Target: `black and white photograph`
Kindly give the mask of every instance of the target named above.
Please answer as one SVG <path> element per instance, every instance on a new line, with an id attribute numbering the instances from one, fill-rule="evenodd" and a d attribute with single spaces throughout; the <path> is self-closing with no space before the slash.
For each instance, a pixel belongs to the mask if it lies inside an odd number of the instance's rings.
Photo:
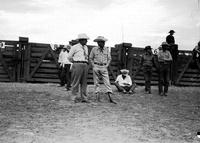
<path id="1" fill-rule="evenodd" d="M 200 0 L 0 0 L 0 121 L 0 143 L 200 143 Z"/>

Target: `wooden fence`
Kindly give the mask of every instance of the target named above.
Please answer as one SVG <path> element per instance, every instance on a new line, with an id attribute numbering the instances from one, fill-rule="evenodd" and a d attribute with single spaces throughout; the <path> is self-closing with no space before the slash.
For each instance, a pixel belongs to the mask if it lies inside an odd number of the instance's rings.
<path id="1" fill-rule="evenodd" d="M 22 38 L 18 41 L 10 41 L 0 40 L 0 42 L 4 44 L 4 48 L 0 48 L 0 81 L 9 82 L 21 82 L 54 83 L 59 83 L 58 74 L 58 58 L 59 50 L 53 50 L 50 44 L 38 43 L 34 43 L 28 42 L 28 39 Z M 109 67 L 109 72 L 111 83 L 115 81 L 117 74 L 118 76 L 120 68 L 126 68 L 130 70 L 130 75 L 133 77 L 138 70 L 140 58 L 143 53 L 143 48 L 134 47 L 129 43 L 121 43 L 123 44 L 118 44 L 114 47 L 111 48 L 112 63 Z M 192 52 L 190 51 L 180 50 L 177 63 L 177 68 L 178 70 L 175 84 L 181 86 L 200 86 L 200 68 L 199 63 L 195 63 L 192 59 Z M 144 84 L 144 79 L 143 75 L 142 70 L 134 77 L 134 81 L 138 84 Z M 154 68 L 153 73 L 152 84 L 156 85 L 158 82 L 158 76 L 156 68 Z M 92 85 L 93 81 L 92 69 L 90 65 L 88 77 L 88 83 Z M 89 51 L 91 50 L 93 46 L 89 46 Z"/>

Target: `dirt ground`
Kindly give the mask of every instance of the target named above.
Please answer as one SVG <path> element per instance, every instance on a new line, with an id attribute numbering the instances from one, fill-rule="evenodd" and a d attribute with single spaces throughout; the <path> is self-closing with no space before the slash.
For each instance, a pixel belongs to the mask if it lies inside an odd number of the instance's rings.
<path id="1" fill-rule="evenodd" d="M 144 94 L 143 87 L 138 86 L 136 90 L 136 94 L 130 95 L 126 95 L 118 94 L 114 86 L 114 98 L 118 103 L 117 105 L 108 103 L 106 96 L 102 92 L 102 103 L 96 103 L 93 91 L 93 85 L 88 86 L 89 98 L 92 103 L 72 103 L 70 100 L 70 92 L 65 91 L 64 88 L 59 87 L 55 84 L 42 84 L 8 83 L 0 83 L 0 143 L 113 143 L 187 143 L 196 143 L 200 141 L 196 136 L 197 131 L 200 131 L 200 89 L 197 87 L 170 87 L 169 95 L 166 97 L 160 97 L 157 93 L 157 87 L 154 87 L 151 95 Z"/>

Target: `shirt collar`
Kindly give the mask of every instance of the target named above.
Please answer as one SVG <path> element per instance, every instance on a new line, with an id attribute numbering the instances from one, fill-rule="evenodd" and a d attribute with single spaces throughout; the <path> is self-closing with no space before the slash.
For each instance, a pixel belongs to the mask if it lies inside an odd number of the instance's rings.
<path id="1" fill-rule="evenodd" d="M 104 51 L 105 49 L 105 45 L 102 50 L 98 45 L 98 50 L 100 51 Z"/>

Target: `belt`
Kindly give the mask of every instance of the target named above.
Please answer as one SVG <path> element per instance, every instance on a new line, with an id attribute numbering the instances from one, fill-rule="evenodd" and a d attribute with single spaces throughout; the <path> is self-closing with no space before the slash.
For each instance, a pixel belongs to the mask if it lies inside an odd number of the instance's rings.
<path id="1" fill-rule="evenodd" d="M 86 61 L 73 61 L 73 63 L 84 63 L 88 64 L 88 62 Z"/>
<path id="2" fill-rule="evenodd" d="M 105 63 L 98 63 L 94 62 L 94 64 L 101 66 L 108 65 Z"/>

